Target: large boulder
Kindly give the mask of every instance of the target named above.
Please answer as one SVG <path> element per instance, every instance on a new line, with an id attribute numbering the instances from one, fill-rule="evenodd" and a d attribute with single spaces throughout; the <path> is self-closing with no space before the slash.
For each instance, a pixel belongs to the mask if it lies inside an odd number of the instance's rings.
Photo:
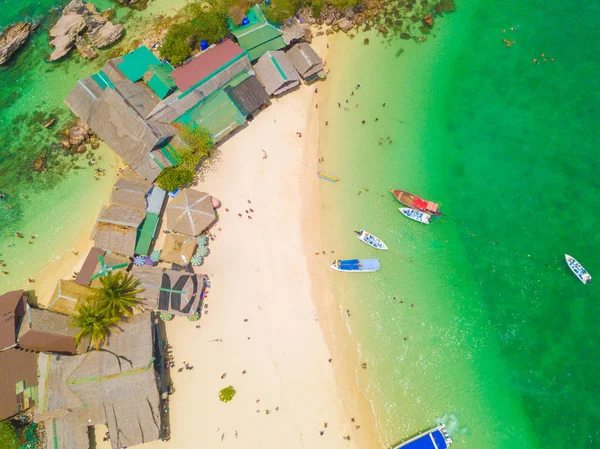
<path id="1" fill-rule="evenodd" d="M 353 28 L 354 25 L 352 21 L 345 18 L 343 18 L 336 23 L 340 30 L 341 30 L 346 33 Z"/>
<path id="2" fill-rule="evenodd" d="M 4 30 L 0 36 L 0 65 L 3 65 L 26 41 L 32 29 L 31 23 L 23 22 L 19 22 L 4 29 Z"/>
<path id="3" fill-rule="evenodd" d="M 85 59 L 93 59 L 97 57 L 97 53 L 87 40 L 81 36 L 77 36 L 75 42 L 75 46 L 79 54 Z"/>
<path id="4" fill-rule="evenodd" d="M 114 24 L 108 20 L 109 14 L 103 13 L 98 13 L 96 5 L 90 3 L 86 3 L 81 0 L 72 0 L 63 10 L 63 14 L 56 24 L 50 31 L 50 35 L 53 39 L 49 44 L 55 48 L 50 57 L 50 61 L 54 61 L 63 57 L 75 46 L 84 58 L 90 59 L 96 56 L 96 52 L 91 46 L 102 48 L 112 44 L 122 37 L 125 28 L 120 24 Z M 81 38 L 82 34 L 87 37 L 87 41 Z"/>

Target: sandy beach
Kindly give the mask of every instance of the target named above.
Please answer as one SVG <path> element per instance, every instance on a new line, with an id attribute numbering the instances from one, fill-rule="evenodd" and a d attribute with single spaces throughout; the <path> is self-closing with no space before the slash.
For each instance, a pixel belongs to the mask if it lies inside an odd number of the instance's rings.
<path id="1" fill-rule="evenodd" d="M 167 323 L 167 330 L 176 365 L 172 372 L 175 390 L 170 403 L 171 440 L 166 445 L 178 448 L 211 447 L 298 448 L 366 447 L 370 427 L 359 410 L 351 408 L 357 401 L 343 399 L 334 372 L 337 354 L 329 352 L 315 303 L 329 298 L 313 296 L 327 290 L 326 276 L 311 278 L 308 266 L 315 261 L 315 248 L 321 248 L 320 236 L 318 182 L 314 168 L 317 164 L 318 114 L 315 87 L 322 88 L 322 83 L 310 87 L 306 86 L 277 100 L 247 127 L 222 145 L 214 163 L 195 188 L 208 192 L 221 200 L 220 219 L 212 230 L 215 240 L 210 243 L 211 253 L 197 272 L 207 274 L 212 281 L 203 316 L 197 325 L 178 318 Z M 220 403 L 218 391 L 231 384 L 238 392 L 230 403 Z M 321 271 L 326 271 L 332 255 L 318 258 Z M 185 361 L 195 369 L 179 371 Z M 147 447 L 164 447 L 162 442 L 152 442 Z M 353 388 L 349 385 L 340 388 L 349 393 Z"/>

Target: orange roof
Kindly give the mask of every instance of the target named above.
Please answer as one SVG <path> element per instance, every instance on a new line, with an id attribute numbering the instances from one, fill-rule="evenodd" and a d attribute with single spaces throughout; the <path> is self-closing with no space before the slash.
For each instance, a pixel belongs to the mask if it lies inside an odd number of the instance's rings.
<path id="1" fill-rule="evenodd" d="M 239 46 L 227 38 L 219 44 L 201 53 L 186 64 L 172 71 L 170 75 L 179 89 L 183 91 L 188 89 L 217 71 L 245 51 Z"/>

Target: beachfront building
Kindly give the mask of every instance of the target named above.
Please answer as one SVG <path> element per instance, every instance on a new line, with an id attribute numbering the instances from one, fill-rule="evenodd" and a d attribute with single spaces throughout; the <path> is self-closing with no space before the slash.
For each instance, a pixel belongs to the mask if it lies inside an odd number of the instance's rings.
<path id="1" fill-rule="evenodd" d="M 324 79 L 326 76 L 322 59 L 308 43 L 298 43 L 285 53 L 289 60 L 305 82 L 310 83 L 320 79 Z"/>
<path id="2" fill-rule="evenodd" d="M 116 182 L 111 195 L 110 204 L 101 211 L 92 235 L 95 242 L 95 246 L 103 250 L 130 257 L 136 254 L 147 255 L 156 233 L 157 226 L 166 196 L 166 192 L 162 189 L 151 184 L 129 169 L 124 171 L 120 179 Z"/>
<path id="3" fill-rule="evenodd" d="M 190 61 L 174 70 L 170 75 L 174 81 L 179 91 L 159 103 L 148 116 L 150 120 L 166 123 L 176 122 L 186 126 L 199 126 L 208 130 L 214 142 L 220 141 L 236 129 L 245 124 L 245 117 L 223 89 L 229 86 L 236 86 L 254 73 L 247 54 L 241 47 L 229 39 L 225 39 L 220 43 L 211 47 L 195 56 Z"/>
<path id="4" fill-rule="evenodd" d="M 131 273 L 133 277 L 140 282 L 140 286 L 143 290 L 136 295 L 142 302 L 142 307 L 160 313 L 162 317 L 172 315 L 191 317 L 199 310 L 205 287 L 204 278 L 194 273 L 172 270 L 165 270 L 159 267 L 134 267 Z"/>
<path id="5" fill-rule="evenodd" d="M 127 268 L 130 263 L 130 259 L 124 256 L 109 252 L 97 247 L 92 247 L 87 256 L 75 279 L 75 283 L 84 286 L 90 286 L 98 288 L 100 285 L 97 275 L 103 270 L 103 274 L 116 271 Z"/>
<path id="6" fill-rule="evenodd" d="M 162 422 L 163 412 L 159 395 L 167 390 L 161 379 L 160 369 L 156 369 L 158 354 L 155 318 L 152 314 L 141 314 L 119 324 L 119 332 L 113 332 L 102 351 L 91 351 L 83 355 L 63 356 L 39 354 L 39 365 L 45 368 L 41 371 L 39 400 L 34 419 L 38 422 L 43 422 L 46 435 L 44 439 L 46 449 L 85 449 L 95 446 L 95 441 L 104 435 L 95 435 L 91 426 L 107 424 L 112 449 L 123 448 L 159 439 L 164 433 Z"/>
<path id="7" fill-rule="evenodd" d="M 50 301 L 47 307 L 48 310 L 66 315 L 72 315 L 76 313 L 77 301 L 84 301 L 95 293 L 93 289 L 77 283 L 73 280 L 58 279 L 57 285 Z"/>
<path id="8" fill-rule="evenodd" d="M 296 88 L 300 85 L 300 76 L 289 59 L 283 51 L 268 51 L 262 56 L 254 66 L 256 76 L 265 89 L 268 95 L 273 96 L 277 96 Z"/>
<path id="9" fill-rule="evenodd" d="M 72 354 L 83 353 L 87 347 L 87 341 L 83 342 L 78 346 L 75 341 L 75 336 L 80 330 L 69 325 L 70 317 L 65 315 L 46 310 L 42 310 L 30 307 L 28 304 L 27 309 L 19 329 L 17 340 L 19 348 L 30 351 L 39 352 L 48 352 L 64 354 Z"/>
<path id="10" fill-rule="evenodd" d="M 167 122 L 148 118 L 148 114 L 152 111 L 162 98 L 175 89 L 174 82 L 167 81 L 172 70 L 170 66 L 163 64 L 144 46 L 127 55 L 107 61 L 102 70 L 96 74 L 78 81 L 65 100 L 68 107 L 80 118 L 132 168 L 145 179 L 153 181 L 164 168 L 173 165 L 162 149 L 177 131 Z"/>
<path id="11" fill-rule="evenodd" d="M 0 420 L 7 419 L 32 407 L 37 399 L 37 358 L 34 352 L 22 350 L 17 346 L 19 329 L 27 310 L 27 299 L 22 290 L 18 290 L 5 293 L 0 298 Z"/>
<path id="12" fill-rule="evenodd" d="M 216 214 L 215 207 L 219 204 L 217 199 L 206 193 L 191 189 L 185 189 L 178 194 L 175 198 L 171 199 L 167 206 L 166 216 L 167 220 L 167 228 L 172 232 L 191 237 L 195 237 L 199 235 L 216 221 Z"/>
<path id="13" fill-rule="evenodd" d="M 189 264 L 193 255 L 195 254 L 197 246 L 196 238 L 174 233 L 171 233 L 166 236 L 160 258 L 164 262 L 185 266 Z"/>
<path id="14" fill-rule="evenodd" d="M 236 26 L 230 21 L 229 26 L 231 34 L 233 34 L 241 47 L 247 52 L 250 60 L 254 61 L 258 59 L 268 51 L 280 50 L 286 46 L 283 36 L 283 31 L 274 25 L 268 22 L 262 11 L 262 5 L 254 5 L 247 13 L 240 26 Z"/>
<path id="15" fill-rule="evenodd" d="M 256 116 L 261 110 L 266 109 L 270 104 L 269 96 L 266 92 L 264 88 L 254 75 L 247 78 L 243 81 L 235 86 L 227 86 L 224 90 L 240 112 L 249 120 Z"/>

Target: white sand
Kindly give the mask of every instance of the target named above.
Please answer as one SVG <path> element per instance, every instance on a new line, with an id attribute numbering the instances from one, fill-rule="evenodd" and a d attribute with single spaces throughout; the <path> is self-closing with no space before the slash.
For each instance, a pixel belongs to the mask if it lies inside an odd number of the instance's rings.
<path id="1" fill-rule="evenodd" d="M 307 263 L 314 263 L 314 247 L 320 247 L 318 180 L 314 168 L 317 164 L 317 130 L 314 88 L 324 86 L 319 84 L 286 95 L 260 114 L 248 127 L 223 144 L 214 167 L 195 188 L 208 192 L 221 200 L 220 220 L 212 230 L 217 239 L 210 243 L 211 253 L 197 272 L 208 274 L 212 285 L 206 301 L 208 313 L 196 325 L 178 317 L 167 324 L 169 343 L 173 345 L 176 367 L 172 372 L 176 393 L 171 397 L 170 416 L 172 438 L 166 445 L 178 449 L 203 447 L 285 448 L 359 448 L 358 439 L 366 430 L 357 413 L 346 409 L 338 391 L 330 353 L 325 341 L 313 302 L 313 293 L 322 290 L 311 282 Z M 218 400 L 218 391 L 231 384 L 238 392 L 227 405 Z M 195 369 L 176 372 L 187 361 Z M 327 270 L 326 259 L 318 258 L 320 270 Z M 163 442 L 152 442 L 144 447 L 165 447 Z M 351 435 L 351 441 L 344 440 L 343 435 Z M 263 160 L 263 148 L 269 157 Z"/>

